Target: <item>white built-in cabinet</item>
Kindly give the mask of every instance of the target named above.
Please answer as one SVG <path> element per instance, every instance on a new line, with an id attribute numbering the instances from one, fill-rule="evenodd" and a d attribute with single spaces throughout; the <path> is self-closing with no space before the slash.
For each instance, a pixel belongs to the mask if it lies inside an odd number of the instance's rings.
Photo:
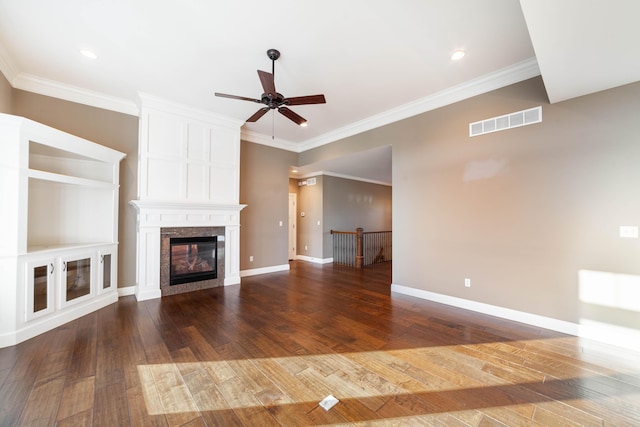
<path id="1" fill-rule="evenodd" d="M 0 347 L 12 345 L 117 301 L 117 257 L 119 165 L 125 154 L 24 118 L 0 113 L 0 193 L 1 197 L 0 220 L 0 292 Z"/>

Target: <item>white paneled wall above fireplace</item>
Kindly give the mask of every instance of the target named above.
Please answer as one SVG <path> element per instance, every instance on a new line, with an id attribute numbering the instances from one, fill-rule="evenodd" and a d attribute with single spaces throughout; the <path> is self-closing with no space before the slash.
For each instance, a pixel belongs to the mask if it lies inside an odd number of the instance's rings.
<path id="1" fill-rule="evenodd" d="M 213 114 L 170 103 L 148 95 L 140 95 L 142 103 L 141 108 L 139 146 L 139 180 L 138 195 L 140 200 L 158 200 L 176 202 L 204 202 L 224 204 L 238 204 L 239 197 L 240 129 L 242 122 L 219 117 Z"/>

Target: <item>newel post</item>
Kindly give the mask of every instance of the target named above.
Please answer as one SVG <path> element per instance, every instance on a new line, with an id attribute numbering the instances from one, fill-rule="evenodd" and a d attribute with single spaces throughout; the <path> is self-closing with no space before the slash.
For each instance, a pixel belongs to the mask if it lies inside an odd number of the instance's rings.
<path id="1" fill-rule="evenodd" d="M 363 228 L 360 227 L 356 229 L 356 268 L 364 268 L 363 243 Z"/>

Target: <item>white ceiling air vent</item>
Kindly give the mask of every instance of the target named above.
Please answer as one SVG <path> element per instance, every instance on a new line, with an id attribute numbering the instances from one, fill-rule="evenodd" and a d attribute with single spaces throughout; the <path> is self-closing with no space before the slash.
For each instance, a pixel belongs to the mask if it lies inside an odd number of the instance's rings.
<path id="1" fill-rule="evenodd" d="M 517 112 L 472 123 L 469 124 L 469 136 L 471 137 L 493 132 L 509 129 L 516 127 L 542 122 L 542 106 L 533 108 Z"/>

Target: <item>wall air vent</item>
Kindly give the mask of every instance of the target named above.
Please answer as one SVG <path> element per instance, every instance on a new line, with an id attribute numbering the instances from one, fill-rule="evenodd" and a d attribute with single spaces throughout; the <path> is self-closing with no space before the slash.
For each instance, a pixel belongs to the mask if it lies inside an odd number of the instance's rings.
<path id="1" fill-rule="evenodd" d="M 542 122 L 542 106 L 533 108 L 517 112 L 472 123 L 469 124 L 469 136 L 471 137 L 494 132 Z"/>

